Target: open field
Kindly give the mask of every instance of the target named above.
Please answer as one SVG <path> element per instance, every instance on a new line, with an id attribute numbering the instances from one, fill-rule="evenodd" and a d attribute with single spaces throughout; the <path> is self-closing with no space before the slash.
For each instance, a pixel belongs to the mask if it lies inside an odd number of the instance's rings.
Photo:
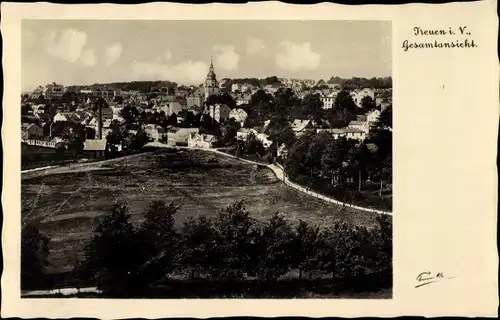
<path id="1" fill-rule="evenodd" d="M 59 174 L 47 175 L 35 174 L 22 177 L 22 216 L 25 220 L 38 219 L 42 231 L 51 238 L 48 272 L 55 273 L 71 271 L 76 263 L 83 258 L 83 248 L 90 239 L 97 222 L 96 218 L 108 212 L 114 200 L 121 199 L 129 204 L 133 222 L 138 223 L 142 220 L 142 212 L 152 200 L 177 201 L 183 204 L 176 217 L 176 222 L 180 224 L 190 216 L 214 215 L 221 209 L 236 200 L 247 198 L 247 209 L 256 219 L 264 220 L 277 211 L 283 212 L 291 222 L 295 222 L 301 219 L 323 226 L 335 221 L 349 221 L 358 225 L 372 226 L 376 223 L 374 214 L 344 209 L 301 193 L 282 184 L 269 169 L 248 164 L 217 154 L 192 150 L 162 150 L 98 164 L 89 164 L 68 172 L 61 170 Z"/>

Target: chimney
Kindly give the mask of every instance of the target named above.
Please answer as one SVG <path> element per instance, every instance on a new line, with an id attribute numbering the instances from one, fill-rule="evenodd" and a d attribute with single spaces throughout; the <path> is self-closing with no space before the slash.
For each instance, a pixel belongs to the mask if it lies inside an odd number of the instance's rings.
<path id="1" fill-rule="evenodd" d="M 102 117 L 102 100 L 99 99 L 97 102 L 98 104 L 98 114 L 97 135 L 97 139 L 101 140 L 102 138 L 102 124 L 103 126 Z"/>

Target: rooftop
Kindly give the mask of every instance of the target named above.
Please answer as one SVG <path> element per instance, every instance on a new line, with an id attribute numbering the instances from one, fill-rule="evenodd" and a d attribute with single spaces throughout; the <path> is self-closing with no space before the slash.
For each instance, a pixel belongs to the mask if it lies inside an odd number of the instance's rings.
<path id="1" fill-rule="evenodd" d="M 87 139 L 85 142 L 84 147 L 84 151 L 104 151 L 106 148 L 106 139 Z"/>

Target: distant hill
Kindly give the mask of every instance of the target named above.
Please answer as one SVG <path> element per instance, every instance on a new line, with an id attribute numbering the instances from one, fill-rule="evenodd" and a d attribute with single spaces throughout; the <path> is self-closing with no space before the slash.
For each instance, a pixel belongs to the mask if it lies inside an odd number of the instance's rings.
<path id="1" fill-rule="evenodd" d="M 349 78 L 331 77 L 328 81 L 329 84 L 338 84 L 347 89 L 356 88 L 372 87 L 373 88 L 392 88 L 392 77 L 374 78 L 363 78 L 357 77 Z"/>
<path id="2" fill-rule="evenodd" d="M 234 84 L 250 84 L 256 86 L 263 87 L 267 85 L 281 84 L 280 80 L 275 76 L 270 76 L 272 77 L 261 78 L 263 79 L 253 78 L 241 78 L 227 79 L 227 80 L 224 86 L 226 87 L 230 87 Z"/>

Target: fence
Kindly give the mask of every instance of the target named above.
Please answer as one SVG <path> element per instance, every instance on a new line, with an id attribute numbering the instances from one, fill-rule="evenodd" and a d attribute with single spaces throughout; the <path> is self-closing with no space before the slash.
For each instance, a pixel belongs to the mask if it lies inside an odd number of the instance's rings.
<path id="1" fill-rule="evenodd" d="M 26 139 L 21 142 L 23 142 L 29 145 L 42 147 L 51 148 L 56 148 L 60 145 L 62 145 L 62 143 L 60 142 L 51 141 L 39 140 L 30 139 Z"/>
<path id="2" fill-rule="evenodd" d="M 97 289 L 97 287 L 90 287 L 88 288 L 68 288 L 48 290 L 40 290 L 26 291 L 21 293 L 21 297 L 26 297 L 49 296 L 55 296 L 60 295 L 67 296 L 71 296 L 82 293 L 87 293 L 102 294 L 101 290 Z"/>
<path id="3" fill-rule="evenodd" d="M 388 215 L 392 215 L 392 212 L 363 207 L 350 204 L 340 201 L 334 199 L 310 190 L 299 185 L 289 180 L 283 167 L 279 163 L 267 164 L 259 163 L 254 161 L 243 159 L 233 155 L 217 150 L 210 150 L 210 151 L 225 155 L 232 158 L 238 159 L 245 162 L 257 165 L 264 166 L 272 170 L 275 175 L 282 181 L 287 185 L 302 192 L 314 197 L 321 199 L 330 203 L 336 204 L 345 207 L 367 212 Z"/>

